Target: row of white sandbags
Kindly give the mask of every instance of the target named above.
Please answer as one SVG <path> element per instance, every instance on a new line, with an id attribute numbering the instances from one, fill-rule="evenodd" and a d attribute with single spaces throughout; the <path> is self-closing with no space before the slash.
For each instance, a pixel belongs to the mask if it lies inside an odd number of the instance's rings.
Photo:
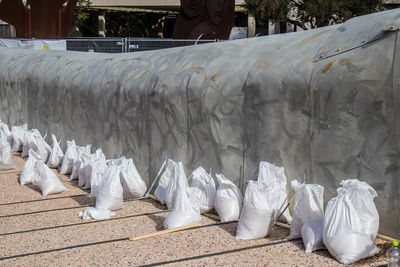
<path id="1" fill-rule="evenodd" d="M 0 122 L 0 170 L 14 169 L 15 167 L 12 162 L 11 156 L 11 152 L 13 141 L 13 135 L 9 128 L 7 124 L 1 122 L 1 119 Z"/>
<path id="2" fill-rule="evenodd" d="M 379 228 L 379 215 L 373 200 L 377 195 L 376 191 L 366 183 L 355 179 L 341 180 L 342 187 L 337 189 L 338 196 L 333 198 L 328 202 L 325 215 L 323 208 L 323 187 L 316 184 L 300 184 L 296 180 L 292 181 L 292 187 L 296 192 L 296 198 L 294 204 L 294 214 L 288 239 L 302 238 L 307 252 L 325 248 L 340 262 L 346 264 L 350 264 L 362 259 L 372 256 L 379 252 L 374 242 Z"/>
<path id="3" fill-rule="evenodd" d="M 9 129 L 7 124 L 0 122 L 0 169 L 6 169 L 15 168 L 11 159 L 11 151 L 21 151 L 23 146 L 25 147 L 26 153 L 30 155 L 31 160 L 28 159 L 27 166 L 21 174 L 20 179 L 21 184 L 37 182 L 41 190 L 43 195 L 62 192 L 67 190 L 62 184 L 57 177 L 44 163 L 41 156 L 48 158 L 47 157 L 51 150 L 51 149 L 44 140 L 40 133 L 36 130 L 28 131 L 26 124 L 19 126 L 12 126 L 11 131 Z"/>
<path id="4" fill-rule="evenodd" d="M 107 160 L 101 149 L 97 149 L 95 153 L 91 155 L 91 145 L 83 146 L 77 146 L 73 140 L 67 142 L 67 148 L 64 156 L 61 161 L 60 174 L 70 174 L 70 180 L 78 180 L 78 185 L 84 189 L 90 189 L 91 197 L 96 199 L 95 207 L 86 208 L 84 212 L 79 212 L 79 216 L 85 219 L 91 218 L 96 219 L 107 219 L 115 213 L 113 211 L 123 208 L 123 199 L 138 198 L 143 196 L 147 188 L 145 183 L 140 176 L 132 159 L 120 158 Z"/>
<path id="5" fill-rule="evenodd" d="M 65 156 L 56 137 L 52 133 L 52 139 L 53 143 L 52 148 L 48 145 L 37 129 L 29 130 L 26 124 L 19 126 L 13 126 L 11 133 L 6 124 L 0 122 L 0 137 L 4 136 L 8 144 L 8 148 L 12 148 L 13 151 L 22 151 L 22 156 L 28 156 L 28 160 L 25 164 L 20 177 L 20 182 L 22 185 L 37 182 L 44 196 L 50 194 L 63 192 L 67 190 L 62 184 L 56 175 L 50 168 L 59 168 L 60 174 L 70 174 L 70 180 L 78 179 L 78 185 L 86 189 L 90 189 L 92 198 L 96 198 L 96 207 L 87 209 L 82 215 L 85 218 L 91 217 L 101 219 L 107 218 L 112 214 L 111 210 L 116 210 L 123 207 L 123 199 L 142 197 L 146 190 L 146 185 L 140 176 L 132 159 L 127 159 L 124 157 L 117 159 L 106 160 L 105 156 L 101 149 L 96 150 L 95 154 L 91 154 L 91 145 L 83 146 L 77 146 L 74 140 L 67 142 L 67 147 Z M 11 159 L 9 151 L 7 156 Z M 47 166 L 43 163 L 47 162 Z"/>
<path id="6" fill-rule="evenodd" d="M 284 169 L 265 162 L 260 162 L 258 181 L 249 181 L 245 194 L 244 201 L 238 188 L 221 174 L 216 175 L 219 186 L 217 191 L 212 176 L 200 167 L 192 173 L 192 184 L 189 188 L 182 164 L 169 160 L 165 171 L 161 177 L 155 195 L 160 202 L 172 210 L 164 221 L 164 227 L 168 229 L 195 223 L 201 220 L 200 213 L 206 213 L 215 208 L 222 222 L 233 221 L 239 219 L 236 239 L 252 239 L 265 237 L 269 234 L 274 223 L 280 214 L 282 221 L 290 222 L 291 218 L 287 208 L 286 181 Z M 379 216 L 373 200 L 377 195 L 374 189 L 366 183 L 354 179 L 341 182 L 342 187 L 338 189 L 338 197 L 329 200 L 325 216 L 323 206 L 323 187 L 316 184 L 300 184 L 296 179 L 291 182 L 292 188 L 296 193 L 296 198 L 294 204 L 294 215 L 288 239 L 302 238 L 307 252 L 327 248 L 338 261 L 348 264 L 373 255 L 379 252 L 374 243 L 379 226 Z"/>
<path id="7" fill-rule="evenodd" d="M 162 204 L 166 204 L 168 208 L 172 210 L 165 220 L 164 224 L 165 228 L 173 228 L 190 224 L 200 221 L 200 213 L 205 213 L 210 211 L 215 208 L 222 222 L 227 222 L 237 220 L 241 217 L 242 233 L 237 236 L 245 235 L 246 224 L 252 224 L 253 220 L 253 212 L 252 203 L 248 202 L 242 212 L 243 200 L 242 194 L 235 184 L 221 174 L 216 174 L 216 179 L 219 185 L 217 190 L 212 176 L 205 171 L 202 167 L 197 168 L 192 174 L 192 182 L 190 188 L 184 172 L 182 163 L 176 163 L 172 160 L 168 160 L 166 169 L 160 178 L 159 183 L 154 193 L 156 197 Z M 273 200 L 276 205 L 276 210 L 282 210 L 287 203 L 286 184 L 286 178 L 282 169 L 266 162 L 261 162 L 259 176 L 258 180 L 260 184 L 271 187 L 276 194 Z M 291 218 L 289 212 L 285 210 L 280 219 L 284 222 L 290 222 Z M 265 237 L 267 229 L 262 229 Z M 267 217 L 262 219 L 265 221 Z"/>

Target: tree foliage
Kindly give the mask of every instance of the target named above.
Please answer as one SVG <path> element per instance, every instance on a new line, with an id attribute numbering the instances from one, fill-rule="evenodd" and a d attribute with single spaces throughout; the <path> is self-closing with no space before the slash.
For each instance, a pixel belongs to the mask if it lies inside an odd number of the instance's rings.
<path id="1" fill-rule="evenodd" d="M 343 22 L 355 16 L 357 16 L 372 13 L 381 10 L 383 6 L 383 0 L 245 0 L 247 9 L 255 13 L 258 18 L 264 23 L 269 19 L 276 21 L 288 22 L 303 28 L 306 29 L 320 27 Z"/>
<path id="2" fill-rule="evenodd" d="M 134 12 L 108 12 L 106 15 L 106 24 L 107 36 L 120 37 L 124 37 L 128 36 L 135 37 L 162 37 L 166 14 L 162 13 Z"/>
<path id="3" fill-rule="evenodd" d="M 75 13 L 76 19 L 80 21 L 84 21 L 89 18 L 88 8 L 91 4 L 90 0 L 78 0 L 76 9 Z"/>
<path id="4" fill-rule="evenodd" d="M 78 37 L 82 36 L 82 34 L 80 30 L 81 26 L 85 28 L 86 23 L 91 17 L 91 13 L 89 9 L 87 8 L 89 8 L 91 4 L 90 0 L 78 0 L 74 15 L 71 29 L 68 35 L 70 37 Z"/>

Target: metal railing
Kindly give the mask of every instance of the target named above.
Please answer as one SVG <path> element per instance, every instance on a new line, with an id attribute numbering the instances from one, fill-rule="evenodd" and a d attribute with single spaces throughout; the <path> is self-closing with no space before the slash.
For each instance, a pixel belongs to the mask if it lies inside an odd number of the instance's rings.
<path id="1" fill-rule="evenodd" d="M 207 43 L 217 42 L 218 40 L 201 40 L 184 39 L 150 38 L 133 38 L 129 37 L 123 38 L 106 38 L 98 37 L 100 38 L 93 37 L 95 38 L 68 38 L 66 41 L 67 50 L 72 51 L 100 52 L 105 53 L 126 53 L 138 51 L 142 51 L 153 50 L 177 47 L 183 46 L 196 45 L 200 44 Z"/>

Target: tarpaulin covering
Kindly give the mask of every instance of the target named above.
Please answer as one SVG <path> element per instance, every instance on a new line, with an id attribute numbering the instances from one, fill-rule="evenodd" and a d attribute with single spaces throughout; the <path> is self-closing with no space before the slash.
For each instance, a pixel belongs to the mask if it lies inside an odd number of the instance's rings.
<path id="1" fill-rule="evenodd" d="M 400 93 L 400 44 L 398 38 L 400 9 L 353 18 L 343 24 L 301 32 L 130 54 L 101 54 L 60 51 L 35 51 L 0 49 L 0 118 L 11 125 L 27 122 L 29 127 L 56 134 L 66 140 L 75 139 L 79 145 L 92 144 L 95 148 L 101 147 L 108 157 L 128 156 L 133 158 L 139 172 L 149 185 L 166 157 L 183 162 L 186 171 L 202 166 L 229 177 L 243 190 L 248 179 L 255 179 L 259 161 L 267 161 L 283 167 L 289 180 L 302 179 L 306 172 L 307 183 L 318 183 L 325 187 L 325 201 L 335 195 L 341 179 L 355 178 L 368 182 L 379 194 L 375 200 L 380 216 L 380 233 L 400 237 L 399 231 Z"/>

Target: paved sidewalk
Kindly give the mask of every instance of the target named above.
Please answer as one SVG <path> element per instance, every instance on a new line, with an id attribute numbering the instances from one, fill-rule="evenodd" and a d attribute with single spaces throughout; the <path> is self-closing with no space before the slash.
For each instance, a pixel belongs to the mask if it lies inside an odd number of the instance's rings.
<path id="1" fill-rule="evenodd" d="M 325 249 L 312 253 L 306 254 L 301 240 L 290 241 L 284 240 L 290 230 L 275 226 L 270 236 L 261 239 L 245 241 L 234 239 L 238 222 L 221 224 L 212 218 L 203 216 L 201 227 L 137 241 L 132 242 L 127 239 L 163 230 L 163 220 L 168 214 L 164 207 L 153 199 L 125 201 L 123 210 L 116 211 L 116 215 L 106 221 L 82 220 L 76 215 L 88 206 L 94 204 L 87 191 L 80 189 L 75 182 L 69 181 L 68 176 L 57 175 L 70 191 L 43 197 L 37 185 L 20 186 L 18 179 L 25 161 L 19 155 L 13 155 L 13 162 L 18 167 L 14 170 L 0 171 L 0 266 L 141 266 L 164 265 L 207 266 L 342 266 Z M 377 244 L 382 253 L 375 257 L 361 261 L 355 265 L 379 266 L 385 264 L 384 254 L 390 246 L 389 242 L 377 239 Z"/>

